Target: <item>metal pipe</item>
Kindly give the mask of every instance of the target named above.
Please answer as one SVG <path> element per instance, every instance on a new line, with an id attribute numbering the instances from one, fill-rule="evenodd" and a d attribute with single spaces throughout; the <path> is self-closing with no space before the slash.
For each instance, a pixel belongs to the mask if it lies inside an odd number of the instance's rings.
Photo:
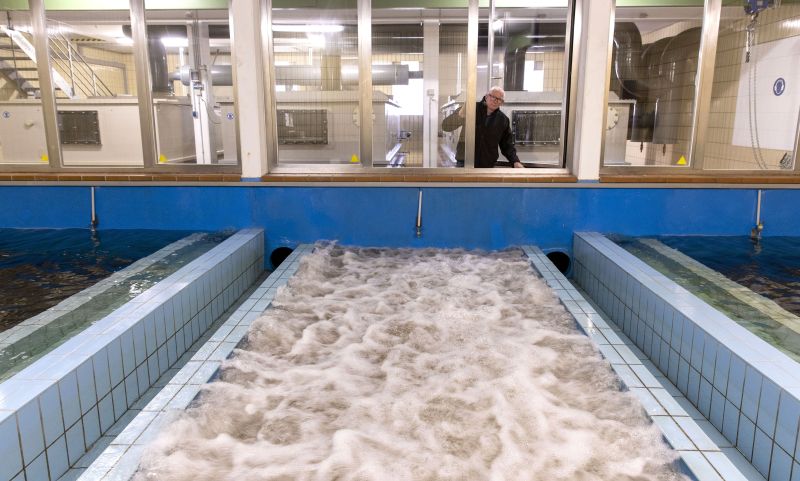
<path id="1" fill-rule="evenodd" d="M 308 65 L 295 65 L 291 66 L 275 66 L 276 85 L 322 86 L 325 80 L 320 67 Z M 422 78 L 422 72 L 410 72 L 408 65 L 393 64 L 391 65 L 372 65 L 372 79 L 373 85 L 407 85 L 410 78 Z M 213 65 L 208 67 L 213 86 L 233 86 L 232 65 Z M 340 69 L 338 85 L 359 85 L 360 81 L 357 65 L 349 68 Z M 178 70 L 169 73 L 168 77 L 170 81 L 179 81 L 186 86 L 190 85 L 192 68 L 190 65 L 184 65 Z M 323 91 L 332 89 L 323 86 Z"/>
<path id="2" fill-rule="evenodd" d="M 71 43 L 67 40 L 67 52 L 69 65 L 70 79 L 73 95 L 75 92 L 75 77 L 73 60 Z"/>
<path id="3" fill-rule="evenodd" d="M 416 220 L 416 237 L 421 239 L 422 233 L 422 203 L 423 193 L 421 188 L 419 188 L 418 197 L 418 208 Z"/>
<path id="4" fill-rule="evenodd" d="M 97 228 L 98 222 L 96 214 L 95 189 L 95 186 L 90 187 L 91 197 L 91 220 L 90 227 L 93 232 Z"/>
<path id="5" fill-rule="evenodd" d="M 763 190 L 759 189 L 757 195 L 756 225 L 751 231 L 751 238 L 757 240 L 761 238 L 761 234 L 763 230 L 763 224 L 761 221 L 761 213 L 762 195 L 762 191 Z"/>

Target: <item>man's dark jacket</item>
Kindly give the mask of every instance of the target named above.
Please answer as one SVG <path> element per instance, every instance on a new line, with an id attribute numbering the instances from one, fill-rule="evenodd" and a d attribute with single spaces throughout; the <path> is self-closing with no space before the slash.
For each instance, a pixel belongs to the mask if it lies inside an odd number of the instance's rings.
<path id="1" fill-rule="evenodd" d="M 493 168 L 499 158 L 498 147 L 505 157 L 513 164 L 519 160 L 515 147 L 508 117 L 498 109 L 487 117 L 487 108 L 485 98 L 476 104 L 475 153 L 475 168 Z M 458 116 L 458 110 L 443 120 L 442 127 L 444 131 L 451 132 L 462 126 L 465 120 Z M 465 158 L 465 129 L 461 129 L 458 142 L 456 156 L 456 161 L 463 162 Z"/>

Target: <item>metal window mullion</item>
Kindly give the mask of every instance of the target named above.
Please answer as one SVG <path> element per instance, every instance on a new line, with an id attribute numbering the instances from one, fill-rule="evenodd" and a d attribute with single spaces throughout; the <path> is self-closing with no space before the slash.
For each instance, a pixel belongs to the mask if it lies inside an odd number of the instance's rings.
<path id="1" fill-rule="evenodd" d="M 360 157 L 362 167 L 372 167 L 373 159 L 372 151 L 373 113 L 372 92 L 373 88 L 371 67 L 372 58 L 371 0 L 358 0 L 358 35 L 359 85 Z"/>
<path id="2" fill-rule="evenodd" d="M 495 41 L 493 23 L 495 19 L 496 12 L 495 11 L 495 0 L 489 0 L 489 9 L 488 30 L 487 34 L 488 38 L 487 43 L 487 85 L 486 90 L 487 92 L 492 88 L 494 77 L 493 64 L 494 42 Z"/>
<path id="3" fill-rule="evenodd" d="M 477 95 L 477 60 L 479 16 L 479 7 L 478 0 L 469 0 L 468 15 L 467 48 L 467 79 L 465 105 L 466 112 L 464 128 L 465 129 L 465 169 L 473 169 L 475 164 L 475 154 L 476 101 Z"/>
<path id="4" fill-rule="evenodd" d="M 143 160 L 144 168 L 150 168 L 156 165 L 157 150 L 152 91 L 152 79 L 148 51 L 148 40 L 144 0 L 130 0 L 131 29 L 133 41 L 133 52 L 136 78 Z"/>
<path id="5" fill-rule="evenodd" d="M 263 69 L 262 70 L 264 90 L 264 105 L 266 121 L 265 144 L 267 159 L 267 172 L 272 172 L 278 165 L 277 120 L 276 85 L 275 77 L 272 20 L 272 0 L 261 0 L 261 22 L 260 33 Z"/>
<path id="6" fill-rule="evenodd" d="M 51 169 L 60 170 L 63 166 L 58 124 L 56 100 L 53 85 L 49 51 L 49 43 L 46 14 L 44 0 L 29 0 L 29 6 L 31 14 L 31 23 L 36 55 L 36 62 L 41 100 L 41 104 L 48 156 L 49 165 Z"/>
<path id="7" fill-rule="evenodd" d="M 692 129 L 690 138 L 689 151 L 690 166 L 694 170 L 703 170 L 704 153 L 709 121 L 715 62 L 717 48 L 722 0 L 706 0 L 704 5 L 703 22 L 695 89 L 692 116 Z"/>
<path id="8" fill-rule="evenodd" d="M 575 127 L 577 123 L 577 87 L 581 48 L 588 48 L 588 45 L 582 45 L 581 38 L 583 31 L 584 5 L 582 0 L 570 0 L 568 4 L 567 21 L 567 31 L 565 37 L 565 47 L 564 70 L 567 74 L 564 79 L 563 90 L 561 132 L 562 145 L 559 153 L 560 157 L 559 167 L 568 167 L 574 174 L 574 151 Z"/>
<path id="9" fill-rule="evenodd" d="M 234 115 L 235 140 L 236 154 L 237 152 L 236 161 L 241 174 L 243 165 L 242 158 L 242 152 L 240 132 L 239 115 L 238 75 L 236 57 L 236 42 L 234 18 L 232 2 L 228 0 L 228 21 L 230 36 L 230 52 L 232 68 L 233 97 L 234 101 L 233 105 Z"/>
<path id="10" fill-rule="evenodd" d="M 609 33 L 607 51 L 606 69 L 604 95 L 604 100 L 603 104 L 605 108 L 602 115 L 602 122 L 599 128 L 601 131 L 601 143 L 599 163 L 599 168 L 602 170 L 605 166 L 606 135 L 608 119 L 609 103 L 609 97 L 611 85 L 611 80 L 614 38 L 615 34 L 616 12 L 616 1 L 612 1 L 612 5 L 609 20 Z"/>

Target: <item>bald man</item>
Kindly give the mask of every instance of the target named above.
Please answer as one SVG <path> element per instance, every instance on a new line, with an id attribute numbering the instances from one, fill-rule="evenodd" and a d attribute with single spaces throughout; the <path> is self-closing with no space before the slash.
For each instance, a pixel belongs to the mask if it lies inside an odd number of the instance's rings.
<path id="1" fill-rule="evenodd" d="M 499 108 L 504 102 L 505 91 L 501 88 L 496 86 L 490 89 L 476 105 L 475 154 L 475 168 L 491 168 L 495 166 L 499 157 L 498 148 L 510 163 L 516 168 L 524 168 L 517 155 L 508 117 Z M 463 106 L 443 120 L 442 127 L 444 131 L 451 132 L 464 125 L 465 113 Z M 459 138 L 456 155 L 457 166 L 463 167 L 465 156 L 465 129 L 462 129 Z"/>

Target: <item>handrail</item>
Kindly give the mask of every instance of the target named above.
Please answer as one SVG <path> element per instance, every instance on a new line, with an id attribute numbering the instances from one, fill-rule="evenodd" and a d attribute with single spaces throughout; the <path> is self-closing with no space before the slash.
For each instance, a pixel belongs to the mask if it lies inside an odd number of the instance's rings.
<path id="1" fill-rule="evenodd" d="M 77 49 L 73 48 L 69 39 L 61 33 L 56 31 L 49 34 L 52 40 L 51 45 L 51 57 L 60 61 L 59 65 L 63 71 L 68 72 L 74 88 L 76 81 L 80 89 L 87 96 L 90 94 L 94 96 L 98 96 L 98 90 L 101 95 L 106 96 L 115 96 L 112 90 L 107 86 Z M 63 63 L 67 63 L 66 67 Z"/>
<path id="2" fill-rule="evenodd" d="M 73 48 L 72 50 L 75 56 L 76 55 L 82 66 L 90 71 L 92 75 L 92 79 L 93 83 L 98 81 L 101 87 L 102 93 L 107 93 L 108 96 L 115 96 L 112 90 L 102 80 L 95 72 L 91 65 L 86 60 L 77 48 Z M 63 40 L 69 43 L 69 40 L 61 34 Z M 94 88 L 96 89 L 96 85 Z"/>
<path id="3" fill-rule="evenodd" d="M 87 84 L 88 80 L 85 71 L 78 69 L 77 71 L 73 68 L 75 64 L 73 61 L 71 66 L 67 55 L 63 50 L 63 48 L 56 40 L 51 43 L 51 58 L 56 61 L 62 71 L 69 74 L 74 89 L 76 79 L 81 90 L 86 94 L 90 93 L 91 91 Z"/>

